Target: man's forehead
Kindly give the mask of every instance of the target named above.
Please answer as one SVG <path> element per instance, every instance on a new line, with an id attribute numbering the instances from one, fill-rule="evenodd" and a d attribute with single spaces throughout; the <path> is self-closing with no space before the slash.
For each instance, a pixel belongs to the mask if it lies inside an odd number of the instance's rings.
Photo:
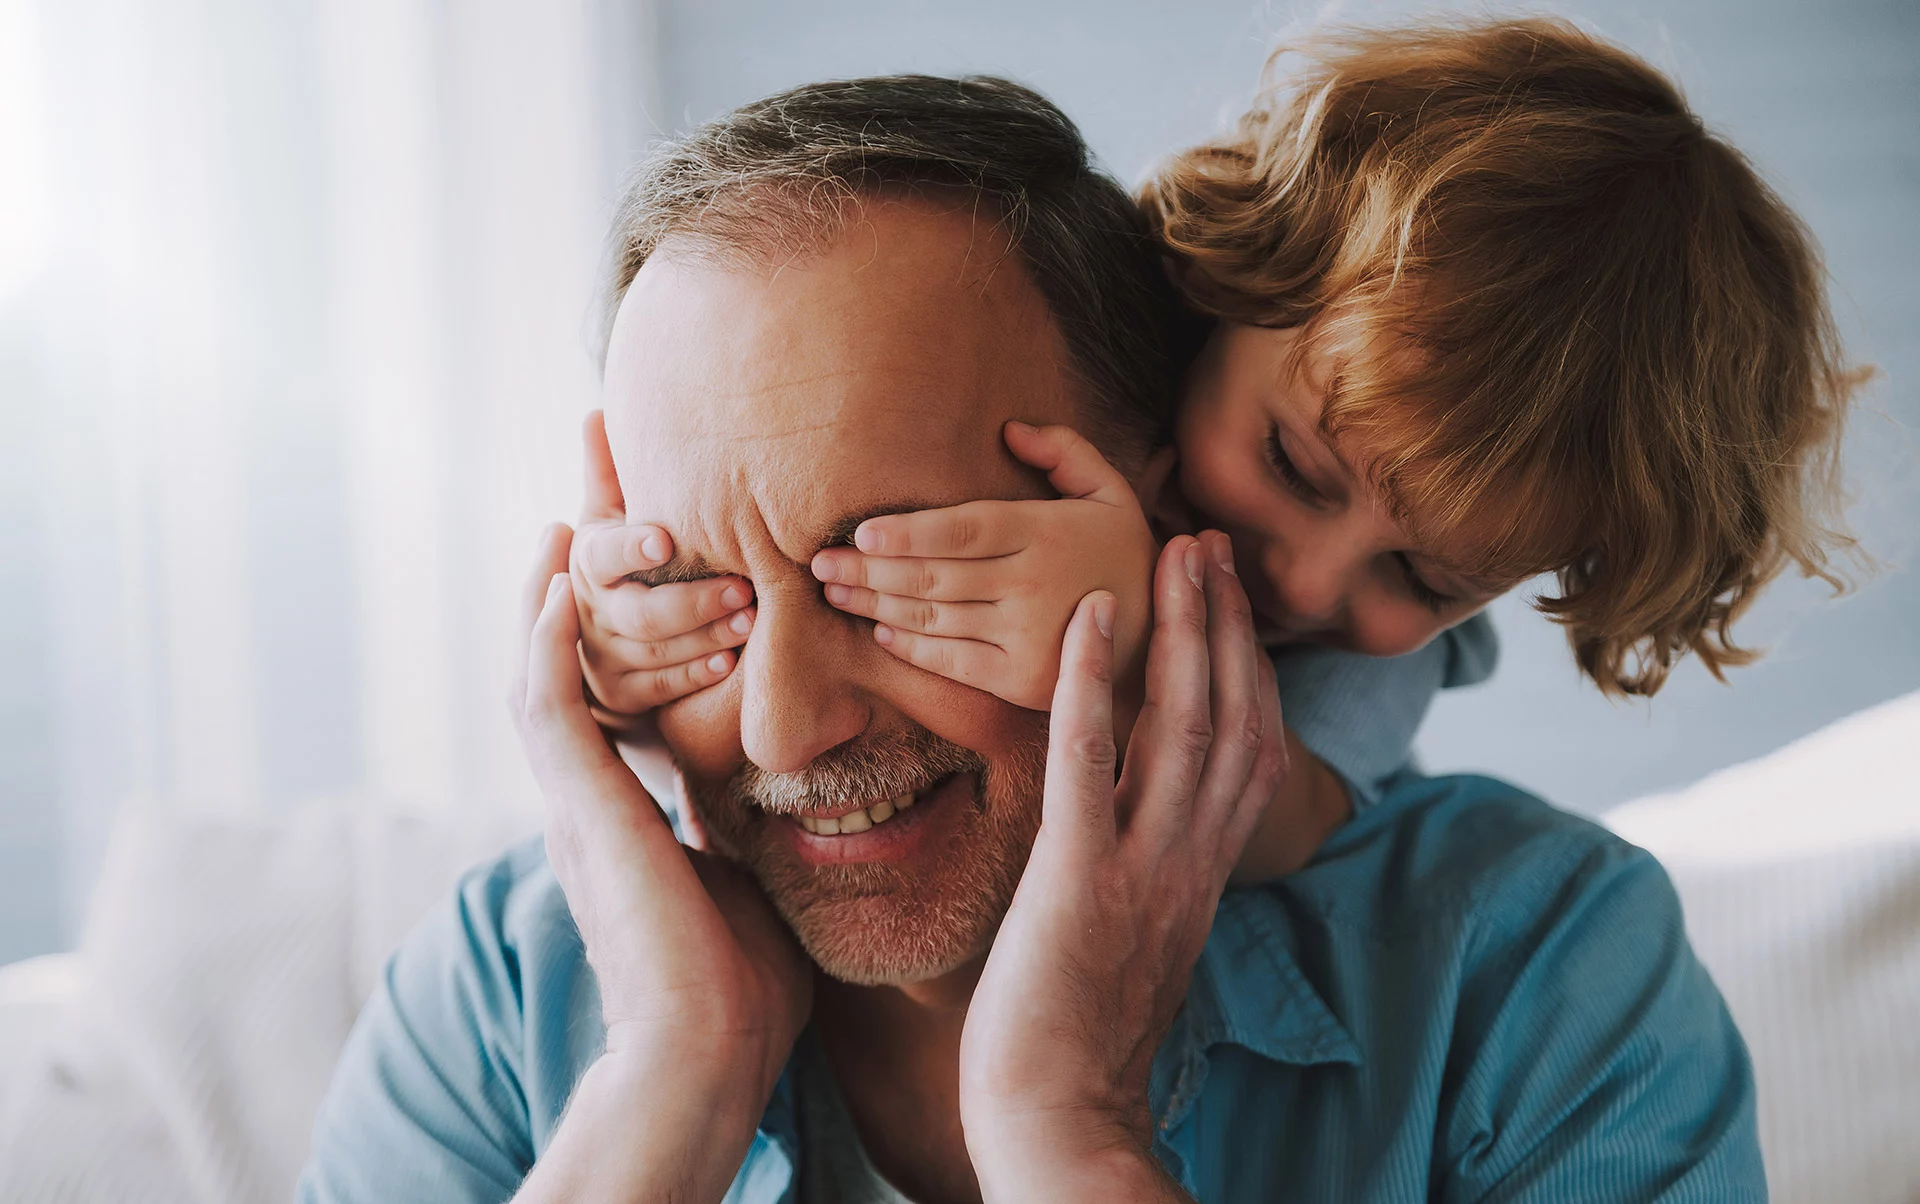
<path id="1" fill-rule="evenodd" d="M 632 518 L 699 524 L 722 519 L 711 511 L 752 501 L 786 548 L 831 537 L 869 515 L 989 496 L 1032 496 L 1034 478 L 1004 452 L 999 431 L 1009 417 L 1039 422 L 1074 421 L 1076 387 L 1055 323 L 1017 260 L 987 259 L 978 233 L 964 217 L 905 209 L 878 212 L 834 246 L 798 263 L 757 265 L 668 256 L 642 268 L 620 309 L 608 354 L 607 425 Z"/>

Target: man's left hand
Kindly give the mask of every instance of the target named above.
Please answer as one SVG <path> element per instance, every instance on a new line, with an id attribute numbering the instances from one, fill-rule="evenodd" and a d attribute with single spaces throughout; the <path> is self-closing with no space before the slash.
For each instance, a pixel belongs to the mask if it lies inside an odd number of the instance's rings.
<path id="1" fill-rule="evenodd" d="M 1287 769 L 1273 670 L 1258 645 L 1224 534 L 1172 540 L 1161 555 L 1155 581 L 1155 626 L 1148 654 L 1146 698 L 1117 787 L 1112 704 L 1114 599 L 1099 591 L 1083 599 L 1068 629 L 1053 706 L 1042 824 L 1030 860 L 971 1002 L 961 1048 L 961 1108 L 967 1143 L 985 1199 L 1184 1198 L 1152 1160 L 1147 1087 L 1152 1058 L 1181 1004 L 1231 867 Z"/>

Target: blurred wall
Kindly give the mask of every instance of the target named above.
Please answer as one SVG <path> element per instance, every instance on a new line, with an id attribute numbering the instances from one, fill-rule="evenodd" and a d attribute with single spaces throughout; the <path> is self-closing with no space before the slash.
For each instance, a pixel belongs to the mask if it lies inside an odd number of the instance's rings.
<path id="1" fill-rule="evenodd" d="M 116 816 L 132 807 L 250 820 L 325 798 L 438 813 L 534 805 L 533 788 L 504 709 L 521 580 L 539 527 L 578 508 L 578 419 L 599 393 L 593 348 L 601 252 L 620 177 L 652 136 L 650 9 L 620 0 L 177 0 L 0 0 L 0 962 L 73 944 Z"/>
<path id="2" fill-rule="evenodd" d="M 1526 9 L 1561 14 L 1631 47 L 1678 78 L 1705 119 L 1746 151 L 1810 224 L 1828 251 L 1837 309 L 1853 353 L 1884 371 L 1865 397 L 1847 446 L 1858 534 L 1882 563 L 1879 576 L 1843 602 L 1797 580 L 1776 585 L 1743 629 L 1772 653 L 1722 686 L 1689 662 L 1652 703 L 1610 704 L 1577 677 L 1561 633 L 1513 595 L 1494 606 L 1505 660 L 1491 684 L 1443 697 L 1423 731 L 1419 749 L 1430 768 L 1490 770 L 1568 806 L 1593 812 L 1757 755 L 1871 703 L 1920 688 L 1920 576 L 1908 571 L 1920 531 L 1920 392 L 1920 6 L 1908 0 L 1672 0 L 1659 4 L 1563 0 Z M 668 0 L 661 9 L 661 86 L 671 126 L 683 128 L 764 93 L 811 79 L 899 71 L 1000 73 L 1038 86 L 1078 120 L 1112 171 L 1132 183 L 1168 150 L 1205 137 L 1245 104 L 1268 46 L 1296 20 L 1319 13 L 1360 23 L 1432 11 L 1486 12 L 1482 6 L 1360 2 L 1320 7 L 1227 0 L 975 0 L 967 4 L 862 0 Z"/>

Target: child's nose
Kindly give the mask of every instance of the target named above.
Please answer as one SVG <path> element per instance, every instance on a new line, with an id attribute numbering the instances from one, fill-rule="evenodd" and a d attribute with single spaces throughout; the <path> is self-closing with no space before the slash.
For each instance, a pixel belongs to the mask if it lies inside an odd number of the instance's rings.
<path id="1" fill-rule="evenodd" d="M 1269 574 L 1281 603 L 1293 621 L 1311 625 L 1324 625 L 1336 622 L 1343 608 L 1347 574 L 1337 559 L 1310 549 L 1297 549 L 1293 555 L 1284 555 L 1282 563 L 1269 565 Z"/>

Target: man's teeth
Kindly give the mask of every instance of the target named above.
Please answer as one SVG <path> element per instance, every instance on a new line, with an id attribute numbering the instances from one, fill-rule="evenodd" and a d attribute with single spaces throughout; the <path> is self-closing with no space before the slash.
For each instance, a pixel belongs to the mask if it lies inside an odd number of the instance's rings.
<path id="1" fill-rule="evenodd" d="M 819 818 L 807 815 L 795 815 L 795 820 L 808 832 L 818 835 L 835 835 L 860 833 L 885 822 L 914 805 L 915 795 L 909 791 L 889 800 L 885 800 L 866 808 L 835 817 Z"/>

